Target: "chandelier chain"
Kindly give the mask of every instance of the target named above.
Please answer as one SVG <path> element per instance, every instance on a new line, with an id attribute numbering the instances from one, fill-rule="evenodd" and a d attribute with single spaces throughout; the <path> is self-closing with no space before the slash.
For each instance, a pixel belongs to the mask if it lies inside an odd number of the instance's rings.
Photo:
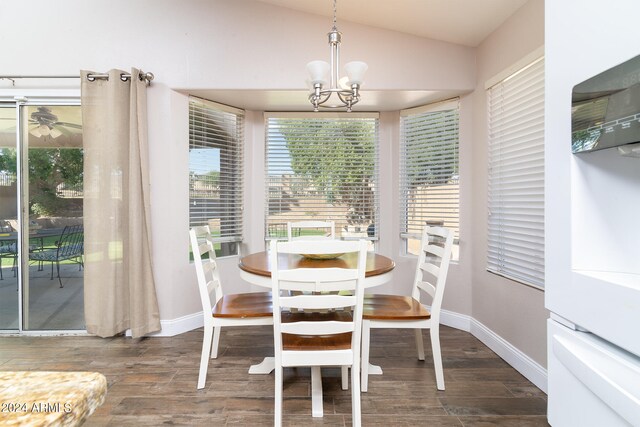
<path id="1" fill-rule="evenodd" d="M 333 3 L 333 30 L 336 31 L 337 29 L 337 0 L 334 0 Z"/>

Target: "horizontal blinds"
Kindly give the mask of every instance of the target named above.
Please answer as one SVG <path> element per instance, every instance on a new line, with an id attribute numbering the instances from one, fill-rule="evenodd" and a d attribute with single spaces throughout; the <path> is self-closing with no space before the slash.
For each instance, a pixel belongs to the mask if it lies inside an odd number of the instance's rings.
<path id="1" fill-rule="evenodd" d="M 544 287 L 544 60 L 540 59 L 509 78 L 491 87 L 488 92 L 489 154 L 488 195 L 488 270 L 512 279 L 539 287 Z"/>
<path id="2" fill-rule="evenodd" d="M 242 237 L 242 203 L 243 175 L 242 160 L 244 116 L 242 111 L 192 97 L 189 102 L 189 215 L 190 227 L 200 225 L 209 225 L 215 241 L 220 242 L 240 241 Z"/>
<path id="3" fill-rule="evenodd" d="M 377 239 L 378 205 L 378 119 L 371 117 L 345 116 L 296 117 L 289 115 L 277 116 L 271 115 L 266 118 L 266 239 L 286 237 L 286 222 L 309 220 L 335 221 L 337 237 Z"/>
<path id="4" fill-rule="evenodd" d="M 419 236 L 425 225 L 441 225 L 453 229 L 457 240 L 459 233 L 459 119 L 457 102 L 448 102 L 439 109 L 413 114 L 409 114 L 401 116 L 400 173 L 400 227 L 402 237 Z"/>

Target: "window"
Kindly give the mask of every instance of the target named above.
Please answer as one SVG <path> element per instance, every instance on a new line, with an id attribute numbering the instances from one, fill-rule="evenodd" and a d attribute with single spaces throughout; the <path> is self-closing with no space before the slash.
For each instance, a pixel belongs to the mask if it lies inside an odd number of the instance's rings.
<path id="1" fill-rule="evenodd" d="M 265 221 L 266 239 L 286 238 L 287 232 L 286 224 L 290 221 L 314 220 L 335 221 L 336 238 L 363 238 L 377 241 L 378 231 L 378 119 L 377 114 L 332 114 L 274 113 L 266 117 L 266 216 Z"/>
<path id="2" fill-rule="evenodd" d="M 488 89 L 489 161 L 488 188 L 488 270 L 495 273 L 523 283 L 540 287 L 544 287 L 544 60 L 540 59 Z"/>
<path id="3" fill-rule="evenodd" d="M 244 112 L 238 109 L 191 97 L 189 104 L 189 226 L 209 225 L 216 244 L 216 255 L 221 256 L 234 255 L 238 254 L 238 244 L 242 239 L 243 142 Z"/>
<path id="4" fill-rule="evenodd" d="M 458 259 L 459 219 L 459 130 L 458 100 L 401 111 L 400 160 L 400 234 L 406 245 L 406 253 L 418 254 L 422 229 L 426 225 L 438 225 L 450 228 L 455 232 L 455 244 L 452 259 Z"/>

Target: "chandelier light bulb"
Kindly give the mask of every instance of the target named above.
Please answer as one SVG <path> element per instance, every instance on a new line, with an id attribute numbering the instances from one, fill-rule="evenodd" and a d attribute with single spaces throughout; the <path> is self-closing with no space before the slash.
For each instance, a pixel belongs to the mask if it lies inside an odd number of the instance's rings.
<path id="1" fill-rule="evenodd" d="M 348 84 L 351 85 L 355 84 L 362 85 L 364 75 L 368 68 L 368 66 L 365 62 L 359 61 L 353 61 L 345 64 L 345 70 L 347 74 L 348 78 Z"/>
<path id="2" fill-rule="evenodd" d="M 326 61 L 315 60 L 307 63 L 307 68 L 312 86 L 316 84 L 325 85 L 327 84 L 329 78 L 330 66 Z"/>

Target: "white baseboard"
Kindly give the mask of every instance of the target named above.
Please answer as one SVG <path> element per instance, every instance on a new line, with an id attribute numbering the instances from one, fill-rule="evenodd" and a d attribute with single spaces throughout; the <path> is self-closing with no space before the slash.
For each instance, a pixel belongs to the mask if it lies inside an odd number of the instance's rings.
<path id="1" fill-rule="evenodd" d="M 468 332 L 477 338 L 539 388 L 546 393 L 547 389 L 547 370 L 517 348 L 480 322 L 469 316 L 446 310 L 441 310 L 440 324 Z M 169 320 L 161 320 L 162 330 L 148 336 L 163 337 L 170 337 L 196 329 L 203 326 L 203 312 L 199 312 Z"/>
<path id="2" fill-rule="evenodd" d="M 547 391 L 547 370 L 517 348 L 480 322 L 469 316 L 442 309 L 441 311 L 440 324 L 464 331 L 469 332 L 483 343 L 539 388 L 546 393 Z"/>
<path id="3" fill-rule="evenodd" d="M 198 328 L 203 327 L 204 321 L 202 311 L 170 320 L 161 320 L 161 331 L 149 335 L 147 336 L 160 337 L 169 337 L 181 334 Z"/>
<path id="4" fill-rule="evenodd" d="M 471 318 L 471 328 L 469 332 L 477 338 L 540 389 L 547 394 L 547 370 L 540 365 L 524 353 L 480 322 L 475 319 Z"/>
<path id="5" fill-rule="evenodd" d="M 442 309 L 441 308 L 440 320 L 440 324 L 468 332 L 470 332 L 471 326 L 471 317 L 467 315 L 463 315 L 458 313 Z"/>

